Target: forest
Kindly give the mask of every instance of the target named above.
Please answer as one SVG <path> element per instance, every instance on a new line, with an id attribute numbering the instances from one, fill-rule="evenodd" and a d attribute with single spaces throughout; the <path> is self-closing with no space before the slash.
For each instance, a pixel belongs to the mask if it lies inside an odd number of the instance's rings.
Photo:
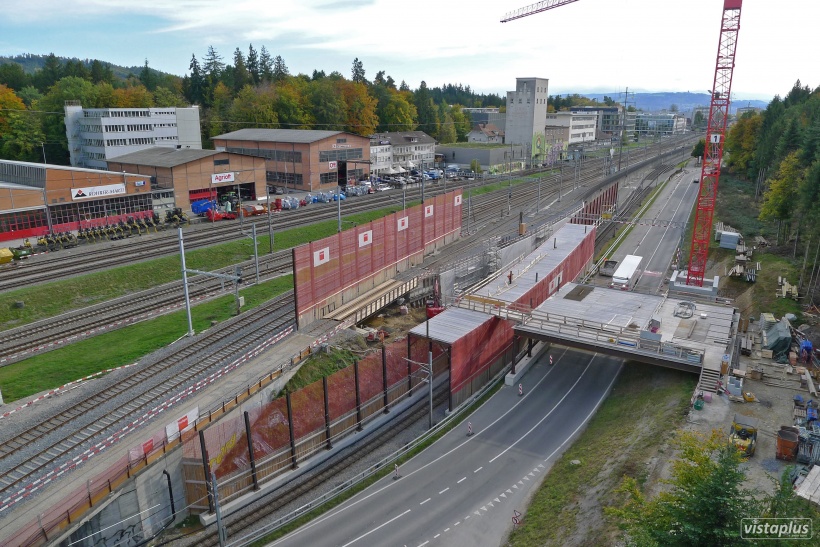
<path id="1" fill-rule="evenodd" d="M 756 195 L 761 196 L 760 220 L 776 222 L 778 227 L 776 238 L 778 243 L 791 242 L 796 249 L 799 241 L 820 240 L 820 117 L 820 87 L 812 91 L 798 81 L 783 99 L 777 95 L 763 112 L 745 114 L 730 127 L 725 145 L 726 163 L 730 170 L 755 185 Z"/>
<path id="2" fill-rule="evenodd" d="M 450 83 L 430 88 L 424 81 L 413 91 L 404 80 L 399 83 L 382 69 L 369 80 L 363 63 L 357 58 L 353 60 L 349 75 L 315 69 L 311 75 L 291 74 L 284 59 L 280 55 L 273 56 L 264 45 L 257 51 L 251 43 L 246 53 L 237 47 L 228 61 L 211 45 L 200 59 L 194 53 L 189 60 L 189 73 L 181 77 L 152 69 L 147 59 L 139 71 L 115 66 L 102 61 L 58 58 L 54 53 L 42 56 L 28 54 L 0 59 L 0 159 L 68 164 L 69 159 L 64 122 L 64 102 L 75 99 L 88 108 L 199 106 L 203 147 L 209 148 L 213 136 L 246 127 L 340 130 L 369 136 L 377 132 L 419 130 L 429 134 L 441 143 L 463 142 L 473 126 L 469 114 L 461 109 L 465 107 L 495 107 L 505 110 L 505 97 L 475 92 L 467 85 Z M 598 103 L 578 94 L 549 97 L 549 111 Z M 606 96 L 604 104 L 616 104 Z"/>

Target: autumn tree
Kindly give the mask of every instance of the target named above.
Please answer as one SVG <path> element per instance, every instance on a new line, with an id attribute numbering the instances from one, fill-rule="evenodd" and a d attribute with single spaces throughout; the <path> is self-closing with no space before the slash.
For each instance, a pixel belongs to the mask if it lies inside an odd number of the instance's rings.
<path id="1" fill-rule="evenodd" d="M 627 545 L 682 547 L 740 545 L 743 541 L 740 537 L 741 518 L 763 515 L 764 507 L 749 490 L 743 488 L 744 477 L 740 452 L 726 442 L 725 436 L 719 431 L 715 431 L 708 438 L 692 432 L 681 432 L 675 444 L 680 456 L 672 463 L 671 479 L 664 481 L 667 488 L 652 499 L 648 499 L 634 478 L 626 478 L 618 491 L 625 499 L 622 506 L 606 509 L 607 514 L 615 519 L 624 532 Z"/>
<path id="2" fill-rule="evenodd" d="M 311 109 L 315 122 L 319 129 L 328 130 L 344 130 L 347 119 L 347 106 L 342 98 L 337 92 L 335 83 L 329 79 L 325 79 L 313 82 L 309 94 L 309 98 Z"/>
<path id="3" fill-rule="evenodd" d="M 764 220 L 777 220 L 781 222 L 789 222 L 792 218 L 795 210 L 797 190 L 806 174 L 805 169 L 800 167 L 797 152 L 792 152 L 780 163 L 776 175 L 770 179 L 768 188 L 764 194 L 764 200 L 760 210 L 759 219 Z"/>
<path id="4" fill-rule="evenodd" d="M 312 120 L 309 111 L 310 107 L 307 100 L 307 94 L 308 84 L 300 79 L 293 78 L 275 87 L 275 94 L 273 106 L 277 114 L 280 125 L 284 128 L 291 129 L 310 129 Z"/>
<path id="5" fill-rule="evenodd" d="M 110 105 L 117 108 L 149 108 L 154 106 L 153 94 L 144 86 L 140 85 L 138 86 L 132 86 L 124 88 L 115 89 L 113 95 L 113 104 Z"/>
<path id="6" fill-rule="evenodd" d="M 361 82 L 346 81 L 342 80 L 337 83 L 346 104 L 346 122 L 345 131 L 366 136 L 375 133 L 378 122 L 378 118 L 376 112 L 377 100 L 369 94 L 366 85 Z"/>
<path id="7" fill-rule="evenodd" d="M 231 106 L 229 113 L 230 120 L 249 127 L 276 127 L 278 123 L 278 117 L 274 107 L 272 92 L 269 88 L 262 91 L 257 91 L 249 83 L 238 93 Z"/>
<path id="8" fill-rule="evenodd" d="M 732 125 L 727 135 L 725 144 L 726 164 L 730 167 L 745 175 L 754 176 L 748 172 L 753 160 L 763 116 L 756 114 L 748 114 L 741 117 L 736 123 Z"/>

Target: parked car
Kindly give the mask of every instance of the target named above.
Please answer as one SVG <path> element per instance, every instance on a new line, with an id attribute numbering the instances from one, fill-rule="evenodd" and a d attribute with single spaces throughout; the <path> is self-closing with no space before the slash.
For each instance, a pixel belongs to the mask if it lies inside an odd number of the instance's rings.
<path id="1" fill-rule="evenodd" d="M 391 189 L 390 185 L 386 184 L 379 184 L 376 189 L 378 190 L 376 191 L 387 191 Z"/>

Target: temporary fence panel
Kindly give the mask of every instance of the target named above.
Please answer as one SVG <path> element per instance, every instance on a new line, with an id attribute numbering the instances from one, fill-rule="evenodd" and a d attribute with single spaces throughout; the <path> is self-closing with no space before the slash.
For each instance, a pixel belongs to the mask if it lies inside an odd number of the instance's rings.
<path id="1" fill-rule="evenodd" d="M 334 373 L 328 377 L 328 391 L 330 419 L 332 423 L 331 434 L 334 438 L 355 427 L 356 423 L 355 408 L 356 410 L 355 379 L 352 365 Z"/>
<path id="2" fill-rule="evenodd" d="M 322 380 L 318 380 L 296 391 L 291 394 L 291 406 L 293 413 L 293 420 L 294 437 L 300 438 L 324 427 L 325 423 L 324 414 L 324 392 Z"/>
<path id="3" fill-rule="evenodd" d="M 337 239 L 339 251 L 338 262 L 339 268 L 337 272 L 331 274 L 333 279 L 327 278 L 321 292 L 316 294 L 317 300 L 320 300 L 335 293 L 342 288 L 354 283 L 359 277 L 359 272 L 357 266 L 358 259 L 357 244 L 357 239 L 355 230 L 346 230 L 328 239 Z M 334 268 L 330 267 L 327 271 L 332 272 Z"/>
<path id="4" fill-rule="evenodd" d="M 511 342 L 513 334 L 512 325 L 498 317 L 491 317 L 467 334 L 458 339 L 451 346 L 451 391 L 455 392 L 459 390 L 474 377 L 486 369 L 504 350 Z"/>

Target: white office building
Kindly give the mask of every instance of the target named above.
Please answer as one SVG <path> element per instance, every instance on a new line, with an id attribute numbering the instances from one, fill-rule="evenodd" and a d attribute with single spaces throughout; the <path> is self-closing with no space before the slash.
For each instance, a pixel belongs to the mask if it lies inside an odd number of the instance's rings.
<path id="1" fill-rule="evenodd" d="M 553 128 L 565 128 L 567 140 L 568 144 L 573 144 L 591 141 L 595 141 L 598 122 L 598 112 L 594 111 L 590 112 L 576 111 L 563 111 L 547 114 L 545 127 L 548 129 Z"/>
<path id="2" fill-rule="evenodd" d="M 83 108 L 78 101 L 65 101 L 65 121 L 71 165 L 77 167 L 107 169 L 107 161 L 118 156 L 157 146 L 170 148 L 201 149 L 199 107 L 179 108 L 173 107 L 151 108 Z"/>

